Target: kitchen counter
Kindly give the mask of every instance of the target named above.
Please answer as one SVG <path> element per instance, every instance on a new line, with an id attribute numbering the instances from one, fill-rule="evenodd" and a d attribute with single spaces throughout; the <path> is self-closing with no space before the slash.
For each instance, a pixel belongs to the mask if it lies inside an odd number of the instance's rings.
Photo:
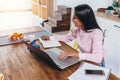
<path id="1" fill-rule="evenodd" d="M 119 15 L 112 15 L 106 16 L 104 12 L 98 12 L 96 11 L 94 12 L 97 17 L 100 17 L 111 20 L 118 22 L 120 22 L 120 17 L 117 16 Z"/>

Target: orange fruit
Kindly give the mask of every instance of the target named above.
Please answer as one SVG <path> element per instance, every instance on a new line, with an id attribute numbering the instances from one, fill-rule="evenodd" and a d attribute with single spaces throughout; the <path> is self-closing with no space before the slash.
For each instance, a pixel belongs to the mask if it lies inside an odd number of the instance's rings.
<path id="1" fill-rule="evenodd" d="M 24 34 L 22 33 L 20 33 L 19 36 L 20 39 L 23 39 L 24 38 Z"/>
<path id="2" fill-rule="evenodd" d="M 11 38 L 11 40 L 17 40 L 19 38 L 15 35 L 12 35 Z"/>
<path id="3" fill-rule="evenodd" d="M 13 35 L 16 35 L 14 36 L 19 37 L 19 33 L 18 32 L 14 32 Z"/>

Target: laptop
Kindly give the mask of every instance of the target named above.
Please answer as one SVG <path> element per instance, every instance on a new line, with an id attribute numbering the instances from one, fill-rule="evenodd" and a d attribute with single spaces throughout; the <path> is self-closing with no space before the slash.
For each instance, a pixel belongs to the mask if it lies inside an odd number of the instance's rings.
<path id="1" fill-rule="evenodd" d="M 75 64 L 79 62 L 79 59 L 77 58 L 71 58 L 73 57 L 69 58 L 68 58 L 62 61 L 57 58 L 60 53 L 64 51 L 58 48 L 52 48 L 45 50 L 44 51 L 39 48 L 35 48 L 35 47 L 26 42 L 22 42 L 24 43 L 25 43 L 25 44 L 31 51 L 32 52 L 36 54 L 40 59 L 52 66 L 59 70 L 61 70 L 66 69 L 66 68 Z"/>

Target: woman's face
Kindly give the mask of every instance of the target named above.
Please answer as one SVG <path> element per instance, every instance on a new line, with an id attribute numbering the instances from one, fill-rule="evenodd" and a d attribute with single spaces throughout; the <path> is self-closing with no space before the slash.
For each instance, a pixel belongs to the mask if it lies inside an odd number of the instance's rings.
<path id="1" fill-rule="evenodd" d="M 75 14 L 74 13 L 72 20 L 76 27 L 79 27 L 83 29 L 83 25 L 81 21 L 79 20 Z"/>

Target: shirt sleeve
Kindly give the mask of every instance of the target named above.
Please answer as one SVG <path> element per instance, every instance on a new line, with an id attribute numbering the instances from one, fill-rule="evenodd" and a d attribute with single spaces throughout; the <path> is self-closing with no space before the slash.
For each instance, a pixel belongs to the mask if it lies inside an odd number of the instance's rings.
<path id="1" fill-rule="evenodd" d="M 101 62 L 103 59 L 103 34 L 101 30 L 97 30 L 93 33 L 95 34 L 91 34 L 93 35 L 92 40 L 92 53 L 84 53 L 85 55 L 85 60 L 92 61 L 92 62 L 101 63 Z"/>
<path id="2" fill-rule="evenodd" d="M 83 53 L 79 53 L 79 61 L 85 60 L 86 59 L 86 55 Z"/>
<path id="3" fill-rule="evenodd" d="M 77 34 L 77 29 L 76 28 L 69 34 L 59 36 L 55 36 L 54 39 L 58 41 L 68 42 L 71 41 L 76 38 Z"/>

